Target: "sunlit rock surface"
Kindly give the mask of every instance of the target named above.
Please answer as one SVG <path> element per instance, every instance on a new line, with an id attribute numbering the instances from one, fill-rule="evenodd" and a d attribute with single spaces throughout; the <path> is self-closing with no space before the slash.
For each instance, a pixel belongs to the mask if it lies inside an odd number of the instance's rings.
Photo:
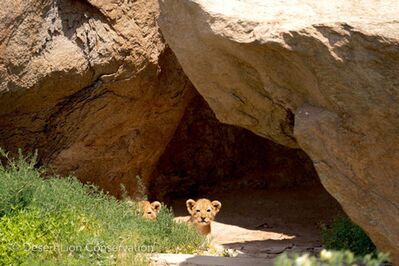
<path id="1" fill-rule="evenodd" d="M 366 1 L 320 1 L 302 0 L 293 1 L 233 0 L 229 1 L 209 0 L 160 0 L 161 14 L 158 21 L 165 39 L 175 53 L 185 72 L 212 109 L 220 121 L 243 127 L 283 145 L 302 148 L 312 159 L 323 185 L 340 202 L 347 213 L 369 233 L 373 240 L 382 251 L 389 251 L 395 262 L 399 263 L 399 79 L 399 2 L 370 0 Z"/>

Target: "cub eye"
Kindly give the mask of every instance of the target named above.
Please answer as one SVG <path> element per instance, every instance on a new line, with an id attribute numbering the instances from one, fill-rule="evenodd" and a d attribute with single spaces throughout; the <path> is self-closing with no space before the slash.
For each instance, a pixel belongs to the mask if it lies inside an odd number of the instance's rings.
<path id="1" fill-rule="evenodd" d="M 147 214 L 152 214 L 152 212 L 147 212 Z"/>
<path id="2" fill-rule="evenodd" d="M 197 208 L 196 212 L 200 212 L 199 208 L 198 210 Z"/>
<path id="3" fill-rule="evenodd" d="M 211 209 L 207 209 L 207 212 L 211 212 Z"/>

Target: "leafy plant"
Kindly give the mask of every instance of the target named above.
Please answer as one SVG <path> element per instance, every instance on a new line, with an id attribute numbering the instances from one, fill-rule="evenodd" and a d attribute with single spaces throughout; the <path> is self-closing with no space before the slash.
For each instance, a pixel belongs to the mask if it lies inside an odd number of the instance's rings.
<path id="1" fill-rule="evenodd" d="M 137 175 L 136 177 L 137 191 L 139 195 L 142 199 L 142 200 L 146 200 L 148 199 L 146 194 L 145 192 L 146 190 L 144 182 L 141 177 Z"/>
<path id="2" fill-rule="evenodd" d="M 159 214 L 157 221 L 147 221 L 137 214 L 137 204 L 128 200 L 118 200 L 103 192 L 93 185 L 84 185 L 74 177 L 67 177 L 63 178 L 56 176 L 43 178 L 44 169 L 35 169 L 35 157 L 24 157 L 20 154 L 19 158 L 11 160 L 6 152 L 0 150 L 1 154 L 7 163 L 0 166 L 0 265 L 137 265 L 146 265 L 146 258 L 140 254 L 156 252 L 174 252 L 195 253 L 201 249 L 205 239 L 192 228 L 184 224 L 178 224 L 174 222 L 171 210 L 164 206 Z"/>
<path id="3" fill-rule="evenodd" d="M 364 266 L 377 266 L 384 265 L 388 259 L 387 254 L 379 253 L 374 257 L 370 254 L 366 255 L 362 257 L 356 257 L 352 252 L 348 251 L 334 251 L 322 250 L 318 257 L 312 256 L 307 253 L 300 255 L 295 253 L 293 254 L 284 253 L 276 258 L 274 261 L 274 266 L 327 266 L 331 265 Z"/>
<path id="4" fill-rule="evenodd" d="M 363 256 L 371 253 L 375 254 L 377 251 L 375 246 L 371 240 L 363 230 L 362 228 L 355 224 L 348 218 L 340 216 L 336 218 L 331 228 L 329 229 L 323 229 L 322 233 L 322 237 L 323 243 L 327 249 L 340 250 L 348 250 L 352 251 L 356 255 Z"/>

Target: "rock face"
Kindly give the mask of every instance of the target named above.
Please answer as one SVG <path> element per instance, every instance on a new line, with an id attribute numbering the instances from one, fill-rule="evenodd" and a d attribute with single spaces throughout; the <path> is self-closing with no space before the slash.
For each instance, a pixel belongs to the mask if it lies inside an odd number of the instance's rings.
<path id="1" fill-rule="evenodd" d="M 281 144 L 292 147 L 300 146 L 311 158 L 324 186 L 340 203 L 353 220 L 362 226 L 381 250 L 390 252 L 395 263 L 399 263 L 399 44 L 399 3 L 395 1 L 314 1 L 306 0 L 290 1 L 234 0 L 228 1 L 206 0 L 160 0 L 161 12 L 159 23 L 166 40 L 175 53 L 185 72 L 213 110 L 220 121 L 244 127 L 258 134 Z"/>
<path id="2" fill-rule="evenodd" d="M 275 143 L 259 136 L 245 129 L 239 127 L 223 124 L 217 120 L 214 114 L 202 97 L 198 95 L 191 100 L 179 125 L 172 139 L 167 146 L 159 161 L 150 181 L 148 192 L 151 198 L 168 202 L 174 198 L 198 198 L 224 191 L 234 191 L 248 189 L 262 189 L 294 187 L 319 184 L 318 177 L 310 159 L 302 150 L 289 148 Z"/>
<path id="3" fill-rule="evenodd" d="M 136 190 L 136 175 L 140 175 L 145 181 L 172 136 L 191 97 L 192 88 L 170 50 L 165 46 L 155 21 L 159 8 L 157 2 L 144 0 L 130 1 L 90 1 L 51 0 L 33 1 L 5 1 L 0 10 L 0 146 L 11 151 L 21 148 L 25 151 L 39 150 L 40 162 L 63 174 L 75 174 L 83 180 L 93 182 L 115 194 L 120 192 L 120 183 L 124 184 L 130 194 Z"/>

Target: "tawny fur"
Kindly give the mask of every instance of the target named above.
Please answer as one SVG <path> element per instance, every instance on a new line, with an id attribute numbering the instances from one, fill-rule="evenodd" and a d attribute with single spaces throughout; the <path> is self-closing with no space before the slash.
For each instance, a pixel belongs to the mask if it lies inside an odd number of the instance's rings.
<path id="1" fill-rule="evenodd" d="M 211 222 L 214 221 L 216 215 L 220 210 L 222 206 L 220 202 L 216 200 L 212 201 L 212 202 L 208 199 L 203 198 L 196 201 L 190 199 L 186 201 L 187 210 L 191 216 L 189 222 L 193 223 L 196 227 L 199 233 L 204 234 L 202 235 L 207 235 L 211 233 Z"/>
<path id="2" fill-rule="evenodd" d="M 144 218 L 148 220 L 155 220 L 161 208 L 161 203 L 157 201 L 155 201 L 151 203 L 148 201 L 140 201 L 139 204 L 140 211 L 141 211 Z"/>

